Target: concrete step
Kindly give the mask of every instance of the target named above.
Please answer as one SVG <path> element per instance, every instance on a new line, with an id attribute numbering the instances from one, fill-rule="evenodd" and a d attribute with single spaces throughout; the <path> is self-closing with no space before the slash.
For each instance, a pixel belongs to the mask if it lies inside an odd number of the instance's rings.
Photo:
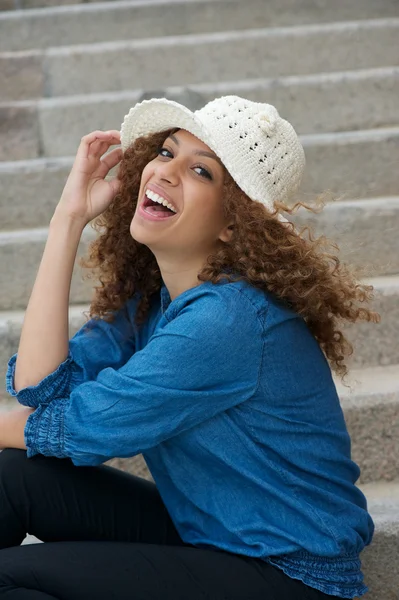
<path id="1" fill-rule="evenodd" d="M 300 137 L 305 149 L 307 164 L 303 182 L 296 198 L 311 203 L 315 196 L 326 190 L 330 190 L 333 195 L 342 198 L 370 198 L 382 196 L 397 196 L 399 188 L 399 172 L 396 166 L 399 162 L 399 127 L 339 133 L 302 135 Z M 48 224 L 61 195 L 62 190 L 73 163 L 73 156 L 68 157 L 48 158 L 20 161 L 0 162 L 0 222 L 3 230 L 11 230 L 19 228 L 41 227 Z M 123 117 L 119 116 L 114 121 L 114 127 L 119 129 Z"/>
<path id="2" fill-rule="evenodd" d="M 336 20 L 338 16 L 340 20 L 346 20 L 354 18 L 370 18 L 377 17 L 383 14 L 387 16 L 394 16 L 398 14 L 398 9 L 395 0 L 381 0 L 377 7 L 372 0 L 352 0 L 348 2 L 344 0 L 338 0 L 334 3 L 335 11 L 332 10 L 329 4 L 320 0 L 311 4 L 305 0 L 273 0 L 268 3 L 269 18 L 279 23 L 291 22 L 296 15 L 298 22 L 309 22 L 314 18 L 321 22 L 325 20 Z M 0 10 L 26 9 L 79 4 L 83 2 L 103 2 L 103 0 L 0 0 Z M 134 0 L 138 4 L 159 4 L 158 0 Z M 169 5 L 173 0 L 168 0 Z M 187 3 L 191 0 L 183 0 Z"/>
<path id="3" fill-rule="evenodd" d="M 300 210 L 292 219 L 298 229 L 303 226 L 308 226 L 312 228 L 317 236 L 324 235 L 339 245 L 340 249 L 339 255 L 342 262 L 347 262 L 356 267 L 363 270 L 364 275 L 375 276 L 399 273 L 399 237 L 396 233 L 399 229 L 399 196 L 382 198 L 336 201 L 326 205 L 320 213 L 316 214 L 304 209 Z"/>
<path id="4" fill-rule="evenodd" d="M 399 364 L 399 273 L 398 275 L 364 278 L 363 282 L 374 286 L 374 299 L 371 304 L 371 308 L 382 316 L 380 323 L 357 322 L 357 323 L 343 326 L 342 330 L 354 347 L 354 354 L 346 362 L 352 368 L 360 368 L 392 365 Z"/>
<path id="5" fill-rule="evenodd" d="M 374 481 L 364 484 L 359 484 L 358 486 L 362 491 L 366 497 L 369 504 L 375 507 L 385 504 L 388 499 L 391 502 L 395 502 L 399 501 L 399 479 L 396 479 L 389 482 L 383 481 Z"/>
<path id="6" fill-rule="evenodd" d="M 302 135 L 300 137 L 307 157 L 307 166 L 301 187 L 298 193 L 298 199 L 311 200 L 314 195 L 329 189 L 334 194 L 348 198 L 367 198 L 381 196 L 396 196 L 399 189 L 399 171 L 395 168 L 399 161 L 399 127 L 392 127 L 349 132 Z"/>
<path id="7" fill-rule="evenodd" d="M 346 201 L 338 202 L 328 205 L 318 215 L 303 209 L 303 213 L 295 216 L 293 220 L 299 230 L 303 226 L 308 225 L 313 228 L 316 235 L 323 234 L 340 246 L 339 258 L 343 262 L 348 262 L 359 269 L 359 276 L 375 276 L 399 273 L 399 238 L 397 234 L 399 227 L 399 197 L 368 200 Z M 48 227 L 33 229 L 24 229 L 0 232 L 0 279 L 3 283 L 0 289 L 0 310 L 22 309 L 27 306 L 48 236 Z M 76 260 L 71 288 L 71 303 L 89 302 L 92 296 L 92 282 L 82 280 L 82 271 Z M 87 226 L 83 232 L 77 258 L 86 254 L 89 243 L 98 236 L 91 226 Z"/>
<path id="8" fill-rule="evenodd" d="M 0 394 L 0 414 L 8 412 L 13 410 L 21 406 L 15 399 L 5 392 L 5 382 L 4 377 L 1 378 L 3 379 Z"/>
<path id="9" fill-rule="evenodd" d="M 399 568 L 397 560 L 399 545 L 399 480 L 388 484 L 372 483 L 365 486 L 360 486 L 368 501 L 368 509 L 375 523 L 375 533 L 371 544 L 361 553 L 362 569 L 365 575 L 365 581 L 369 588 L 369 593 L 364 597 L 368 600 L 397 600 L 399 587 Z"/>
<path id="10" fill-rule="evenodd" d="M 397 460 L 399 453 L 399 363 L 386 367 L 371 367 L 351 370 L 345 381 L 351 388 L 346 387 L 340 379 L 334 375 L 334 379 L 344 413 L 346 422 L 351 438 L 351 448 L 352 458 L 361 468 L 359 484 L 364 484 L 375 481 L 391 481 L 398 477 Z"/>
<path id="11" fill-rule="evenodd" d="M 397 101 L 399 94 L 399 67 L 382 67 L 382 68 L 319 74 L 235 81 L 206 84 L 192 85 L 187 88 L 177 86 L 145 92 L 145 96 L 164 97 L 180 102 L 192 110 L 198 109 L 216 97 L 230 94 L 242 96 L 254 101 L 271 103 L 277 106 L 281 116 L 291 122 L 298 134 L 308 134 L 388 127 L 399 123 L 399 107 Z M 143 95 L 143 90 L 126 90 L 114 92 L 10 102 L 0 104 L 0 160 L 20 160 L 45 156 L 62 156 L 74 154 L 83 134 L 96 129 L 111 129 L 120 126 L 114 122 L 117 114 L 120 120 Z"/>
<path id="12" fill-rule="evenodd" d="M 296 75 L 398 65 L 398 55 L 396 46 L 399 30 L 399 18 L 347 22 L 184 35 L 48 48 L 47 50 L 36 50 L 0 53 L 0 100 L 5 101 L 121 90 L 132 87 L 151 88 L 207 82 L 230 81 L 234 79 Z M 163 60 L 159 60 L 160 52 Z"/>
<path id="13" fill-rule="evenodd" d="M 14 11 L 34 9 L 45 7 L 60 6 L 68 6 L 78 4 L 82 2 L 100 2 L 103 0 L 0 0 L 0 11 Z"/>
<path id="14" fill-rule="evenodd" d="M 320 2 L 310 4 L 304 1 L 288 0 L 271 0 L 265 10 L 264 0 L 248 0 L 244 3 L 240 0 L 177 0 L 167 3 L 163 0 L 141 1 L 128 0 L 93 4 L 84 4 L 7 12 L 0 15 L 0 51 L 8 51 L 45 48 L 55 46 L 111 41 L 117 39 L 136 39 L 169 35 L 174 35 L 265 27 L 273 27 L 352 20 L 361 20 L 377 18 L 399 17 L 398 5 L 392 0 L 381 0 L 378 5 L 371 1 L 353 1 L 339 0 L 332 4 Z"/>
<path id="15" fill-rule="evenodd" d="M 0 310 L 10 310 L 26 307 L 29 300 L 48 236 L 48 227 L 38 229 L 28 229 L 9 232 L 0 232 L 0 279 L 3 283 L 0 289 Z M 96 232 L 89 226 L 87 226 L 81 239 L 76 257 L 71 287 L 70 299 L 72 303 L 89 302 L 92 295 L 92 282 L 82 280 L 82 271 L 78 264 L 78 259 L 86 254 L 89 242 L 97 236 Z"/>

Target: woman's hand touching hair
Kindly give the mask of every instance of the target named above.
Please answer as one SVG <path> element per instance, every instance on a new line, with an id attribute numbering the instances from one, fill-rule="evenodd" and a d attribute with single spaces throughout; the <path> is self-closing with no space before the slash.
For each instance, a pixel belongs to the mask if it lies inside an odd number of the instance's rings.
<path id="1" fill-rule="evenodd" d="M 121 147 L 114 149 L 104 156 L 105 152 L 113 145 L 120 144 L 120 134 L 118 130 L 102 131 L 98 130 L 90 133 L 82 138 L 78 148 L 75 160 L 62 193 L 61 198 L 54 213 L 69 219 L 80 222 L 84 226 L 107 209 L 114 198 L 120 186 L 120 182 L 117 178 L 107 181 L 105 179 L 111 169 L 117 165 L 122 158 L 122 151 Z"/>

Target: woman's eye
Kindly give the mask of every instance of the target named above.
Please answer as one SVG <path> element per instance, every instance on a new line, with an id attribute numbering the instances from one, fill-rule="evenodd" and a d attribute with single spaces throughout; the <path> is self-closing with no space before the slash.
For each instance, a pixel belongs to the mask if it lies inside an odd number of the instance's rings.
<path id="1" fill-rule="evenodd" d="M 204 173 L 199 176 L 204 177 L 210 180 L 212 180 L 212 176 L 206 169 L 201 166 L 197 166 L 193 169 L 198 169 Z M 158 155 L 165 157 L 168 157 L 166 156 L 165 156 L 164 152 L 169 154 L 173 157 L 172 153 L 166 148 L 162 147 L 158 152 Z"/>
<path id="2" fill-rule="evenodd" d="M 171 154 L 171 152 L 165 148 L 161 148 L 160 150 L 159 148 L 158 155 L 163 155 L 160 153 L 165 152 L 169 152 L 167 153 Z"/>
<path id="3" fill-rule="evenodd" d="M 208 178 L 206 179 L 212 180 L 212 176 L 211 175 L 207 170 L 202 167 L 198 166 L 199 167 L 193 167 L 196 169 L 200 169 L 204 174 L 200 176 L 205 177 Z"/>

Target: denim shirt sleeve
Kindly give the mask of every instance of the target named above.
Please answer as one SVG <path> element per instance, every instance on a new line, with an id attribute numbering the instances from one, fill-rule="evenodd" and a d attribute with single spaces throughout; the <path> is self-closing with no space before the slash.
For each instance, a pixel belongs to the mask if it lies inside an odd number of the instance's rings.
<path id="1" fill-rule="evenodd" d="M 79 331 L 69 340 L 68 356 L 54 371 L 45 377 L 35 385 L 25 387 L 17 392 L 14 387 L 14 381 L 17 352 L 8 361 L 6 376 L 6 391 L 21 404 L 33 408 L 50 403 L 54 398 L 69 396 L 76 387 L 89 380 L 93 380 L 104 367 L 109 365 L 117 368 L 126 362 L 134 352 L 134 332 L 129 317 L 128 306 L 133 301 L 131 300 L 115 313 L 115 319 L 113 323 L 108 323 L 102 319 L 91 319 L 81 327 Z"/>
<path id="2" fill-rule="evenodd" d="M 97 465 L 113 457 L 127 457 L 136 455 L 181 433 L 250 398 L 257 389 L 262 357 L 262 329 L 255 309 L 247 298 L 238 291 L 230 289 L 221 290 L 211 288 L 184 306 L 172 320 L 156 330 L 144 348 L 136 353 L 119 369 L 107 367 L 100 372 L 95 381 L 85 382 L 73 390 L 70 396 L 40 407 L 28 417 L 24 433 L 29 457 L 39 453 L 60 458 L 69 457 L 76 466 Z"/>

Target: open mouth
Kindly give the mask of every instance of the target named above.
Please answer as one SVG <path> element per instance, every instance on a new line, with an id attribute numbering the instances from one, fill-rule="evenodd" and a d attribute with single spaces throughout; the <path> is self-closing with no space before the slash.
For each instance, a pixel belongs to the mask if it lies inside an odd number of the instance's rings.
<path id="1" fill-rule="evenodd" d="M 175 216 L 176 212 L 164 205 L 157 201 L 149 198 L 146 193 L 144 199 L 142 203 L 142 209 L 148 214 L 154 217 L 159 218 L 163 218 L 163 219 Z"/>

